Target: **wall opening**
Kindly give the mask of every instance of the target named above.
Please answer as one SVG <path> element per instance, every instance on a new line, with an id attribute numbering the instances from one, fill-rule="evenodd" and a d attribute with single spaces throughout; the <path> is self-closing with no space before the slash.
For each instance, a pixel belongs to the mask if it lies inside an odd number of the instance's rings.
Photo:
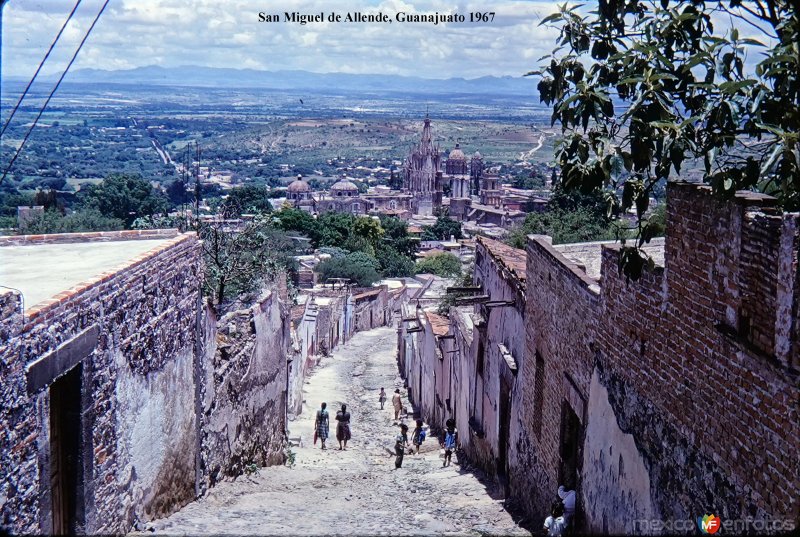
<path id="1" fill-rule="evenodd" d="M 562 403 L 561 423 L 559 483 L 570 489 L 576 489 L 580 460 L 580 455 L 581 441 L 583 437 L 583 428 L 577 415 L 570 405 L 566 401 Z"/>
<path id="2" fill-rule="evenodd" d="M 50 386 L 50 478 L 52 505 L 52 533 L 61 535 L 82 533 L 84 528 L 83 476 L 82 457 L 81 389 L 82 367 L 79 363 Z"/>
<path id="3" fill-rule="evenodd" d="M 511 414 L 510 410 L 511 402 L 511 390 L 507 380 L 501 377 L 500 386 L 499 425 L 498 446 L 498 474 L 504 476 L 508 476 L 508 451 L 510 428 L 510 420 Z"/>
<path id="4" fill-rule="evenodd" d="M 533 421 L 533 426 L 534 432 L 537 438 L 541 438 L 544 391 L 544 361 L 541 355 L 537 352 L 535 356 L 534 398 Z"/>

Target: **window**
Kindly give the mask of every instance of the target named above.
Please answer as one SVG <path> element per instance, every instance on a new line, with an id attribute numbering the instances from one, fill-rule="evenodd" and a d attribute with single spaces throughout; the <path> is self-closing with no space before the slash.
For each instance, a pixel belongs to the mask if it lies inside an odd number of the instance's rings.
<path id="1" fill-rule="evenodd" d="M 535 362 L 534 395 L 533 426 L 537 438 L 541 437 L 542 422 L 544 391 L 544 361 L 540 354 L 536 351 Z"/>

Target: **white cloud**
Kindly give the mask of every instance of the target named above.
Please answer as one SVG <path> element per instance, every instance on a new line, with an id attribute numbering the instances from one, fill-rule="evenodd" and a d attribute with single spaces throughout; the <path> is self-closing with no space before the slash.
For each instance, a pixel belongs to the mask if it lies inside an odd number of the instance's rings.
<path id="1" fill-rule="evenodd" d="M 157 64 L 166 67 L 194 64 L 215 67 L 286 69 L 303 69 L 321 72 L 392 73 L 436 78 L 520 75 L 535 67 L 530 61 L 548 52 L 553 45 L 553 31 L 538 26 L 538 21 L 554 9 L 553 3 L 541 1 L 506 1 L 490 3 L 496 17 L 493 23 L 469 24 L 360 24 L 332 23 L 300 25 L 286 22 L 258 23 L 258 11 L 271 9 L 272 2 L 201 0 L 112 0 L 79 56 L 74 68 L 116 69 Z M 3 19 L 3 67 L 5 76 L 22 77 L 30 76 L 74 4 L 65 0 L 16 0 L 7 4 Z M 307 13 L 386 13 L 392 17 L 399 11 L 410 13 L 460 13 L 468 16 L 470 11 L 487 11 L 487 3 L 434 0 L 353 0 L 321 3 L 304 0 L 284 0 L 276 10 L 283 18 L 284 11 Z M 63 68 L 100 7 L 103 0 L 84 0 L 51 59 L 47 73 Z"/>

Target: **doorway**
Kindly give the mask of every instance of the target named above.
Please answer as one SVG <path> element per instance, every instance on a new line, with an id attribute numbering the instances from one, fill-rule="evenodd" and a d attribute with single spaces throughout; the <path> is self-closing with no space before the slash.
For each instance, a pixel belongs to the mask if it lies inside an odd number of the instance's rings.
<path id="1" fill-rule="evenodd" d="M 50 480 L 51 486 L 53 534 L 61 535 L 81 533 L 83 525 L 83 493 L 81 395 L 82 366 L 78 364 L 50 385 L 50 453 L 51 465 Z"/>
<path id="2" fill-rule="evenodd" d="M 560 453 L 561 464 L 559 470 L 559 483 L 563 484 L 566 488 L 574 490 L 577 485 L 577 480 L 580 462 L 581 461 L 580 454 L 583 435 L 583 428 L 577 415 L 570 405 L 565 401 L 562 405 L 561 430 Z"/>

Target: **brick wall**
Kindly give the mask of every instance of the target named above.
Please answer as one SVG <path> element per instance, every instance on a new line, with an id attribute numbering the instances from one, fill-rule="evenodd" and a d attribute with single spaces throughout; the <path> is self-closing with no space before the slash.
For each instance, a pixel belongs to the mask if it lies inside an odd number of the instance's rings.
<path id="1" fill-rule="evenodd" d="M 547 512 L 559 485 L 559 449 L 562 406 L 566 403 L 571 405 L 579 418 L 585 422 L 585 409 L 581 407 L 587 398 L 594 356 L 594 335 L 599 299 L 597 281 L 589 277 L 583 269 L 553 248 L 548 237 L 534 236 L 529 239 L 528 248 L 526 288 L 526 362 L 519 374 L 521 382 L 519 390 L 522 422 L 519 426 L 521 433 L 514 439 L 517 457 L 517 474 L 511 483 L 511 493 L 530 516 L 538 517 Z M 537 379 L 536 360 L 543 364 L 539 371 L 543 378 Z M 542 419 L 540 423 L 533 423 L 534 417 Z M 537 388 L 543 388 L 542 393 L 537 393 Z"/>
<path id="2" fill-rule="evenodd" d="M 713 198 L 708 188 L 674 183 L 668 189 L 668 228 L 665 273 L 648 276 L 636 283 L 623 281 L 616 270 L 616 252 L 608 248 L 604 256 L 602 324 L 597 327 L 604 382 L 621 429 L 632 434 L 649 468 L 653 504 L 663 518 L 684 518 L 707 512 L 719 513 L 724 519 L 797 517 L 800 480 L 792 454 L 799 450 L 798 373 L 775 357 L 776 326 L 793 322 L 788 312 L 778 319 L 778 256 L 798 253 L 781 251 L 783 220 L 796 220 L 797 215 L 775 216 L 758 210 L 772 202 L 761 196 L 743 195 L 724 205 Z M 785 274 L 791 286 L 797 275 Z M 797 245 L 796 234 L 788 242 Z M 789 303 L 797 304 L 796 292 Z"/>

